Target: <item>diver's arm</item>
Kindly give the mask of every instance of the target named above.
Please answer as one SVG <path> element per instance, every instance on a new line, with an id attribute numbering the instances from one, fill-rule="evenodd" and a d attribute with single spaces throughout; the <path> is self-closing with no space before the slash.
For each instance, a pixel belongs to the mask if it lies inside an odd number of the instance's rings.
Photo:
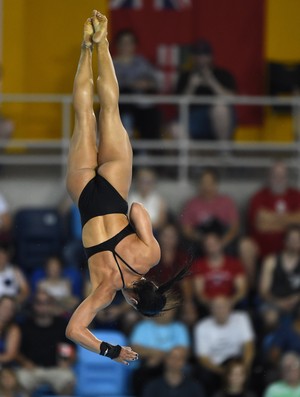
<path id="1" fill-rule="evenodd" d="M 103 341 L 102 341 L 97 338 L 89 331 L 88 327 L 98 312 L 108 306 L 112 301 L 115 295 L 110 288 L 100 285 L 97 289 L 90 294 L 78 307 L 73 314 L 66 329 L 66 335 L 70 340 L 93 352 L 100 354 L 100 346 Z M 124 364 L 128 364 L 127 360 L 131 361 L 136 357 L 136 353 L 130 349 L 132 348 L 122 347 L 119 356 L 114 360 Z"/>
<path id="2" fill-rule="evenodd" d="M 159 245 L 157 241 L 153 235 L 152 225 L 150 217 L 147 211 L 143 205 L 135 202 L 131 207 L 129 216 L 130 220 L 133 224 L 135 229 L 138 236 L 151 250 L 153 252 L 157 253 L 158 261 L 160 257 L 160 249 Z"/>

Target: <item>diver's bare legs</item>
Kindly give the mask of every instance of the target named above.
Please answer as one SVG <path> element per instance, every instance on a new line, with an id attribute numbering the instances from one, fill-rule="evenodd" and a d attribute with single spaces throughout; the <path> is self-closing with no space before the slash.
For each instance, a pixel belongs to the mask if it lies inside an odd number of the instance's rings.
<path id="1" fill-rule="evenodd" d="M 118 103 L 119 97 L 119 89 L 111 56 L 107 39 L 107 18 L 95 10 L 93 12 L 92 21 L 95 33 L 93 36 L 93 41 L 97 54 L 98 69 L 97 90 L 101 106 L 99 120 L 100 137 L 98 151 L 98 172 L 106 178 L 118 191 L 124 198 L 127 198 L 131 182 L 132 172 L 132 150 L 128 135 L 122 124 L 119 113 Z"/>
<path id="2" fill-rule="evenodd" d="M 73 102 L 75 113 L 75 122 L 74 131 L 71 139 L 69 152 L 67 176 L 67 187 L 70 194 L 76 203 L 81 192 L 90 179 L 94 177 L 97 166 L 96 125 L 96 121 L 93 109 L 93 98 L 94 92 L 93 85 L 92 62 L 92 36 L 94 32 L 92 23 L 89 17 L 84 26 L 84 35 L 78 67 L 74 82 L 73 93 Z"/>

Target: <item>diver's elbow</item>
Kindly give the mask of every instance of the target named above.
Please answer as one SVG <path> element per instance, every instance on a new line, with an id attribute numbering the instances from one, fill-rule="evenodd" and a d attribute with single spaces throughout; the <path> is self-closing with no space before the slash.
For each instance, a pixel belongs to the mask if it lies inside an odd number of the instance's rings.
<path id="1" fill-rule="evenodd" d="M 65 332 L 65 336 L 70 340 L 75 342 L 78 339 L 79 331 L 77 327 L 69 323 L 67 327 Z"/>

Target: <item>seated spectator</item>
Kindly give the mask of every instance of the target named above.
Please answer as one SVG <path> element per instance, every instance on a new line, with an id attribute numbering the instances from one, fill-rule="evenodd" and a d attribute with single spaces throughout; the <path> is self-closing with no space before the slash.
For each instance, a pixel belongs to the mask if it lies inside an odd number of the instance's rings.
<path id="1" fill-rule="evenodd" d="M 74 296 L 72 292 L 72 286 L 70 280 L 62 275 L 62 263 L 60 258 L 54 256 L 49 258 L 46 262 L 45 269 L 46 274 L 44 278 L 39 281 L 37 285 L 37 289 L 43 291 L 47 293 L 55 300 L 57 304 L 56 306 L 58 310 L 56 314 L 71 313 L 79 301 L 78 297 Z"/>
<path id="2" fill-rule="evenodd" d="M 254 393 L 248 390 L 246 382 L 247 380 L 247 370 L 243 362 L 239 359 L 233 359 L 226 364 L 224 368 L 224 376 L 223 374 L 224 385 L 221 391 L 217 392 L 213 397 L 255 397 Z"/>
<path id="3" fill-rule="evenodd" d="M 3 367 L 0 371 L 0 396 L 3 397 L 29 397 L 29 396 L 20 385 L 17 378 L 15 371 L 11 368 Z"/>
<path id="4" fill-rule="evenodd" d="M 288 172 L 286 164 L 282 162 L 275 162 L 270 170 L 268 184 L 260 190 L 251 198 L 248 210 L 248 220 L 250 236 L 257 242 L 262 257 L 282 250 L 284 241 L 284 234 L 288 227 L 293 224 L 300 224 L 300 190 L 288 186 Z"/>
<path id="5" fill-rule="evenodd" d="M 256 341 L 257 351 L 254 367 L 252 374 L 252 384 L 258 394 L 261 395 L 266 386 L 277 379 L 278 373 L 277 362 L 274 362 L 270 353 L 271 349 L 274 344 L 275 338 L 277 339 L 278 330 L 280 326 L 280 314 L 277 308 L 270 304 L 267 303 L 260 306 L 258 312 L 254 314 L 254 322 L 256 326 L 256 333 L 257 337 Z"/>
<path id="6" fill-rule="evenodd" d="M 247 371 L 250 370 L 254 356 L 255 349 L 254 344 L 254 335 L 251 323 L 247 314 L 243 312 L 231 310 L 231 303 L 229 299 L 224 297 L 217 297 L 211 301 L 211 316 L 201 321 L 196 325 L 194 338 L 196 354 L 201 367 L 202 376 L 208 393 L 216 390 L 220 383 L 220 376 L 224 374 L 224 363 L 228 360 L 236 357 L 240 357 Z"/>
<path id="7" fill-rule="evenodd" d="M 300 357 L 296 354 L 291 352 L 287 353 L 282 357 L 280 366 L 281 370 L 281 378 L 280 380 L 269 385 L 264 394 L 264 397 L 295 397 L 300 396 Z"/>
<path id="8" fill-rule="evenodd" d="M 22 325 L 22 335 L 20 352 L 18 360 L 21 367 L 18 371 L 18 379 L 25 390 L 31 393 L 38 389 L 41 385 L 48 384 L 58 395 L 72 395 L 75 382 L 75 377 L 72 370 L 72 366 L 74 359 L 74 345 L 69 342 L 65 336 L 65 331 L 67 324 L 66 320 L 53 314 L 55 310 L 53 300 L 46 292 L 41 291 L 36 293 L 33 303 L 33 309 L 30 317 L 28 317 Z"/>
<path id="9" fill-rule="evenodd" d="M 160 230 L 157 236 L 158 241 L 161 249 L 161 256 L 160 261 L 157 266 L 151 269 L 148 273 L 149 278 L 159 285 L 163 283 L 167 280 L 171 278 L 183 268 L 186 264 L 189 259 L 180 245 L 179 228 L 175 225 L 177 224 L 167 223 Z"/>
<path id="10" fill-rule="evenodd" d="M 171 397 L 175 396 L 198 397 L 205 397 L 205 395 L 200 384 L 194 380 L 186 376 L 187 356 L 187 350 L 181 347 L 175 347 L 169 352 L 167 354 L 164 360 L 164 364 L 163 375 L 147 384 L 141 397 Z"/>
<path id="11" fill-rule="evenodd" d="M 268 354 L 272 345 L 277 332 L 280 325 L 280 314 L 277 308 L 269 303 L 261 305 L 257 314 L 257 329 L 257 337 L 258 335 L 257 345 L 259 346 L 259 350 L 257 356 L 258 360 L 263 363 L 269 363 L 269 359 Z"/>
<path id="12" fill-rule="evenodd" d="M 276 329 L 272 339 L 272 341 L 270 349 L 267 353 L 271 364 L 276 365 L 282 354 L 287 352 L 292 351 L 300 355 L 300 306 L 298 306 L 293 319 L 292 322 L 284 322 Z"/>
<path id="13" fill-rule="evenodd" d="M 150 216 L 151 221 L 154 232 L 158 232 L 161 227 L 167 222 L 167 218 L 168 214 L 166 202 L 157 189 L 156 182 L 156 175 L 153 169 L 147 168 L 140 168 L 137 173 L 135 178 L 136 182 L 134 191 L 131 192 L 129 196 L 129 203 L 138 202 L 144 205 L 148 212 Z"/>
<path id="14" fill-rule="evenodd" d="M 180 321 L 182 321 L 188 329 L 189 331 L 190 341 L 191 339 L 192 353 L 194 350 L 194 328 L 195 324 L 199 321 L 199 317 L 200 311 L 202 315 L 202 313 L 194 302 L 190 301 L 185 301 L 183 298 L 183 301 L 179 309 L 179 317 Z M 194 357 L 191 358 L 194 359 Z"/>
<path id="15" fill-rule="evenodd" d="M 192 275 L 184 280 L 185 288 L 184 288 L 186 300 L 191 300 L 192 291 L 194 291 L 195 296 L 200 305 L 209 305 L 211 300 L 221 295 L 226 297 L 231 300 L 231 304 L 234 306 L 238 303 L 245 297 L 247 290 L 245 272 L 240 262 L 236 259 L 225 255 L 223 251 L 222 242 L 221 238 L 215 233 L 207 233 L 204 238 L 204 257 L 197 260 L 193 263 L 191 271 Z"/>
<path id="16" fill-rule="evenodd" d="M 158 87 L 157 74 L 153 66 L 143 57 L 137 54 L 137 48 L 138 40 L 134 32 L 128 29 L 119 31 L 115 39 L 115 43 L 116 53 L 113 58 L 113 61 L 120 89 L 120 94 L 153 94 L 158 92 Z M 145 139 L 156 139 L 160 137 L 161 121 L 161 113 L 158 107 L 153 104 L 121 104 L 120 107 L 120 112 L 123 123 L 130 136 L 137 130 L 139 137 Z"/>
<path id="17" fill-rule="evenodd" d="M 135 394 L 140 396 L 146 382 L 152 379 L 161 373 L 162 366 L 167 353 L 174 348 L 179 346 L 188 351 L 190 344 L 188 333 L 188 331 L 185 325 L 175 319 L 176 312 L 174 309 L 165 312 L 160 316 L 152 319 L 142 320 L 133 330 L 131 337 L 131 346 L 134 351 L 138 352 L 140 360 L 140 366 L 135 372 L 133 376 L 133 385 Z"/>
<path id="18" fill-rule="evenodd" d="M 192 66 L 191 70 L 181 72 L 179 76 L 176 91 L 179 94 L 199 96 L 216 96 L 221 97 L 235 94 L 236 90 L 236 86 L 235 79 L 229 71 L 214 66 L 213 53 L 211 45 L 207 42 L 203 40 L 198 40 L 192 47 Z M 200 105 L 191 105 L 189 116 L 189 130 L 191 138 L 196 139 L 212 139 L 227 140 L 232 137 L 235 126 L 235 120 L 236 118 L 234 108 L 220 101 L 216 104 Z"/>
<path id="19" fill-rule="evenodd" d="M 6 296 L 2 296 L 0 299 L 0 367 L 6 365 L 12 365 L 15 361 L 19 352 L 19 348 L 21 339 L 21 334 L 19 326 L 14 322 L 14 318 L 16 310 L 16 303 L 13 297 Z"/>
<path id="20" fill-rule="evenodd" d="M 291 226 L 286 232 L 283 251 L 278 254 L 267 257 L 263 263 L 259 288 L 261 297 L 267 302 L 273 305 L 284 314 L 292 313 L 300 301 L 300 226 Z"/>
<path id="21" fill-rule="evenodd" d="M 0 245 L 0 297 L 5 295 L 15 297 L 19 305 L 25 303 L 29 295 L 29 287 L 26 279 L 24 275 L 20 269 L 10 263 L 10 258 L 9 251 L 7 246 Z"/>
<path id="22" fill-rule="evenodd" d="M 182 225 L 184 235 L 189 243 L 196 244 L 198 249 L 202 243 L 204 234 L 208 231 L 213 231 L 223 234 L 222 241 L 223 248 L 231 246 L 237 237 L 239 232 L 239 215 L 237 207 L 233 200 L 229 197 L 219 192 L 219 180 L 217 175 L 214 170 L 208 169 L 203 172 L 200 179 L 198 194 L 186 203 L 180 216 L 180 221 Z"/>

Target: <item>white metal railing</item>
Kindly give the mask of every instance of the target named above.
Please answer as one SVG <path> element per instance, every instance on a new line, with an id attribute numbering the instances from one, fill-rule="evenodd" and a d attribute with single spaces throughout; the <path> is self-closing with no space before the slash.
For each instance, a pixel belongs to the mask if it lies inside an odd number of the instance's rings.
<path id="1" fill-rule="evenodd" d="M 138 153 L 134 159 L 134 165 L 165 166 L 177 168 L 179 180 L 183 181 L 187 180 L 189 168 L 195 166 L 217 166 L 255 168 L 268 167 L 271 163 L 273 155 L 284 155 L 288 157 L 287 162 L 290 167 L 295 168 L 300 176 L 300 135 L 299 130 L 300 100 L 299 96 L 289 98 L 285 97 L 231 96 L 214 97 L 210 96 L 197 97 L 191 96 L 167 95 L 121 95 L 120 104 L 170 104 L 178 106 L 179 122 L 181 126 L 178 138 L 174 140 L 132 140 L 132 146 Z M 217 104 L 217 103 L 237 105 L 258 106 L 291 106 L 292 110 L 295 139 L 295 143 L 274 143 L 219 141 L 208 142 L 191 140 L 188 137 L 189 104 Z M 0 164 L 15 165 L 60 165 L 64 174 L 67 158 L 68 148 L 71 131 L 72 95 L 44 94 L 0 94 L 0 103 L 55 103 L 61 105 L 61 139 L 53 140 L 38 140 L 14 139 L 10 141 L 0 140 Z M 14 154 L 12 150 L 1 150 L 5 148 L 15 149 L 20 147 L 25 148 L 25 154 Z M 156 150 L 156 155 L 147 154 L 146 150 Z M 55 153 L 46 153 L 51 149 Z M 95 103 L 99 99 L 95 95 Z M 38 149 L 40 153 L 32 153 Z"/>

